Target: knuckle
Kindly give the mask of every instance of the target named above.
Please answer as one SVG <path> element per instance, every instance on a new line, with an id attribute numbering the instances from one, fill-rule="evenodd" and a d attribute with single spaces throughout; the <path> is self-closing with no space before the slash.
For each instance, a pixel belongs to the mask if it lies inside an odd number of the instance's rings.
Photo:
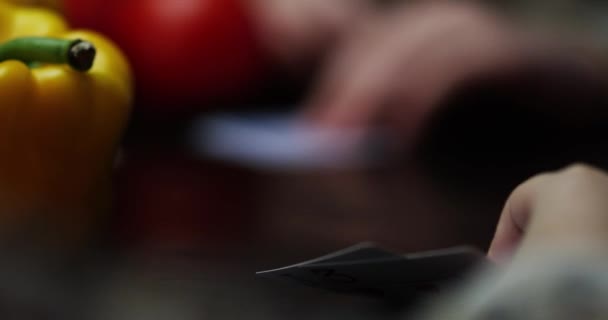
<path id="1" fill-rule="evenodd" d="M 575 163 L 565 168 L 560 172 L 560 176 L 564 179 L 573 180 L 571 179 L 578 180 L 588 180 L 598 175 L 599 174 L 599 170 L 587 164 L 581 163 Z"/>
<path id="2" fill-rule="evenodd" d="M 543 193 L 561 194 L 565 196 L 588 191 L 594 189 L 599 185 L 604 185 L 608 186 L 608 177 L 600 170 L 587 164 L 581 163 L 575 163 L 558 171 L 541 173 L 534 176 L 518 186 L 513 193 L 515 194 L 528 192 L 531 189 L 536 189 Z"/>
<path id="3" fill-rule="evenodd" d="M 598 169 L 589 165 L 581 163 L 577 163 L 569 166 L 557 173 L 555 183 L 562 193 L 570 195 L 573 194 L 585 193 L 594 191 L 599 186 L 606 185 L 608 181 L 607 177 Z"/>
<path id="4" fill-rule="evenodd" d="M 536 189 L 537 186 L 541 186 L 550 185 L 553 177 L 552 173 L 541 173 L 533 176 L 527 180 L 519 184 L 511 193 L 508 198 L 507 203 L 508 205 L 512 205 L 514 203 L 520 203 L 524 199 L 528 197 L 530 193 L 530 191 Z"/>

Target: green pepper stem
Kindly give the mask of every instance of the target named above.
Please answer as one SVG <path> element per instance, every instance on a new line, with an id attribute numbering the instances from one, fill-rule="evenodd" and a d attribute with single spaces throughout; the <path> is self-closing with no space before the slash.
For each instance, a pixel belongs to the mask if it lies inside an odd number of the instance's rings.
<path id="1" fill-rule="evenodd" d="M 38 63 L 48 63 L 67 64 L 77 71 L 85 72 L 92 68 L 96 54 L 96 50 L 92 43 L 79 39 L 73 40 L 59 39 L 44 37 L 23 37 L 11 40 L 0 45 L 0 61 L 11 60 L 18 60 L 30 65 Z"/>

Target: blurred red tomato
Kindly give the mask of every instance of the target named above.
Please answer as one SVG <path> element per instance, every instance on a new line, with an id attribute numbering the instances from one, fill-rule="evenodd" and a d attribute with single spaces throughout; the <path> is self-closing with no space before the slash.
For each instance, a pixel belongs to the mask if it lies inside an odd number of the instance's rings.
<path id="1" fill-rule="evenodd" d="M 265 69 L 265 56 L 261 49 L 247 11 L 241 0 L 64 0 L 66 16 L 75 27 L 86 27 L 104 33 L 117 42 L 130 58 L 136 76 L 139 105 L 164 111 L 182 111 L 186 107 L 202 107 L 218 101 L 224 102 L 251 92 L 263 76 Z"/>

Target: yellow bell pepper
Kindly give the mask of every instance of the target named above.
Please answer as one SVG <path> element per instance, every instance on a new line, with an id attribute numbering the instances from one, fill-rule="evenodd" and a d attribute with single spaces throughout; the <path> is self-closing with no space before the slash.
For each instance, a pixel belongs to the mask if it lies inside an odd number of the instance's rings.
<path id="1" fill-rule="evenodd" d="M 0 60 L 4 59 L 0 64 L 0 237 L 10 230 L 27 230 L 40 235 L 62 238 L 84 232 L 103 208 L 107 208 L 111 172 L 120 137 L 127 124 L 132 97 L 131 71 L 125 57 L 115 45 L 101 35 L 92 32 L 69 30 L 60 16 L 48 10 L 19 6 L 0 1 Z M 81 39 L 95 46 L 96 54 L 90 70 L 77 70 L 64 62 L 46 58 L 67 49 L 62 45 L 73 44 L 75 39 Z M 55 53 L 48 49 L 55 46 Z"/>
<path id="2" fill-rule="evenodd" d="M 50 8 L 60 11 L 62 7 L 62 1 L 60 0 L 2 0 L 15 4 L 33 6 L 38 6 Z"/>

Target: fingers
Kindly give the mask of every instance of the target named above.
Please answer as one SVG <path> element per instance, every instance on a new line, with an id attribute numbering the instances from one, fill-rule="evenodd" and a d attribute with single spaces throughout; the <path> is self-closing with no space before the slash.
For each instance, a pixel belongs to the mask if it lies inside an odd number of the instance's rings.
<path id="1" fill-rule="evenodd" d="M 429 116 L 451 90 L 472 75 L 499 67 L 506 57 L 516 56 L 511 49 L 514 45 L 509 34 L 503 31 L 499 22 L 490 14 L 475 6 L 441 3 L 434 3 L 427 5 L 405 6 L 403 14 L 392 16 L 359 31 L 330 61 L 317 89 L 307 107 L 306 115 L 321 125 L 336 127 L 367 127 L 379 125 L 389 129 L 405 143 L 415 139 L 424 126 Z"/>
<path id="2" fill-rule="evenodd" d="M 515 254 L 524 255 L 537 249 L 545 247 L 563 250 L 588 251 L 596 255 L 608 253 L 605 248 L 608 243 L 608 177 L 604 172 L 589 166 L 576 164 L 555 173 L 539 175 L 524 183 L 515 190 L 509 198 L 502 213 L 488 254 L 490 258 L 500 262 L 505 261 Z"/>
<path id="3" fill-rule="evenodd" d="M 495 234 L 490 246 L 488 253 L 488 257 L 492 260 L 498 262 L 502 262 L 510 260 L 522 239 L 527 228 L 529 219 L 538 197 L 539 192 L 549 187 L 551 174 L 541 174 L 530 179 L 518 186 L 511 194 L 505 204 L 499 219 Z"/>
<path id="4" fill-rule="evenodd" d="M 353 27 L 361 17 L 367 15 L 369 8 L 363 0 L 252 0 L 246 2 L 253 14 L 254 23 L 260 36 L 261 41 L 271 55 L 286 67 L 297 71 L 301 68 L 309 68 L 309 64 L 335 44 L 334 42 Z"/>
<path id="5" fill-rule="evenodd" d="M 307 116 L 322 125 L 341 128 L 352 127 L 372 127 L 379 124 L 393 126 L 393 129 L 403 130 L 402 126 L 413 127 L 417 126 L 419 114 L 417 105 L 422 105 L 435 92 L 424 87 L 429 83 L 421 80 L 420 72 L 413 72 L 416 62 L 433 40 L 437 31 L 433 26 L 439 20 L 419 17 L 409 11 L 398 22 L 385 20 L 375 22 L 359 30 L 347 44 L 331 58 L 326 70 L 322 76 L 320 83 L 306 109 Z M 407 123 L 401 123 L 403 118 L 408 119 Z M 415 95 L 411 89 L 415 88 Z"/>
<path id="6" fill-rule="evenodd" d="M 599 244 L 604 245 L 608 242 L 608 178 L 603 171 L 590 166 L 577 164 L 569 167 L 552 176 L 547 187 L 537 193 L 528 230 L 524 245 L 560 244 L 567 245 L 579 242 L 589 245 Z"/>
<path id="7" fill-rule="evenodd" d="M 390 80 L 387 71 L 391 64 L 387 58 L 387 51 L 382 47 L 383 42 L 376 39 L 382 34 L 377 24 L 369 24 L 358 28 L 350 39 L 346 40 L 343 46 L 330 56 L 324 70 L 321 74 L 319 82 L 305 108 L 306 115 L 311 119 L 320 124 L 332 127 L 342 127 L 368 125 L 373 112 L 373 108 L 378 100 L 387 95 L 386 82 Z"/>

